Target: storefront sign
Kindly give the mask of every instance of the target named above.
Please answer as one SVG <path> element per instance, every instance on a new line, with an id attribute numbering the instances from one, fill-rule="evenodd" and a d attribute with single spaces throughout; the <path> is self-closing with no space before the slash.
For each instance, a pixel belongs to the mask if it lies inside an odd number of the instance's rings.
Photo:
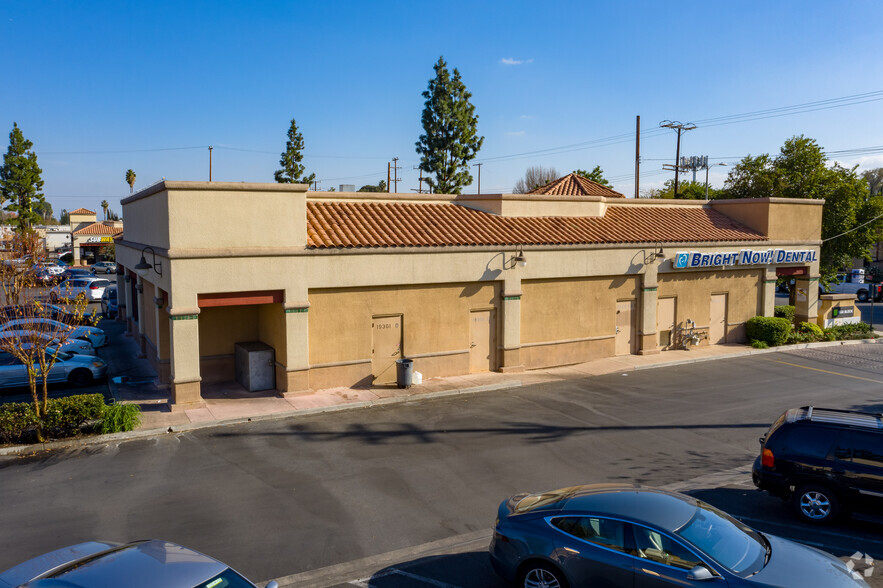
<path id="1" fill-rule="evenodd" d="M 90 237 L 84 242 L 89 243 L 112 243 L 114 238 L 107 236 L 105 237 Z"/>
<path id="2" fill-rule="evenodd" d="M 744 249 L 737 252 L 710 253 L 694 252 L 677 252 L 673 261 L 673 267 L 677 269 L 733 266 L 740 265 L 762 265 L 796 263 L 810 263 L 818 260 L 817 252 L 813 250 L 789 250 L 781 249 L 755 250 Z"/>
<path id="3" fill-rule="evenodd" d="M 860 317 L 855 316 L 855 306 L 842 307 L 838 306 L 831 308 L 830 318 L 826 318 L 824 321 L 824 328 L 829 328 L 837 325 L 854 324 L 860 322 Z"/>

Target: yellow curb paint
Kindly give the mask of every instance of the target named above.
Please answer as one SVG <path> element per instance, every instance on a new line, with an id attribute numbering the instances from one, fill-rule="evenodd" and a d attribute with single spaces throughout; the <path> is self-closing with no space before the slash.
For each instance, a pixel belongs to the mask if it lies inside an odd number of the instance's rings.
<path id="1" fill-rule="evenodd" d="M 815 368 L 787 362 L 779 360 L 765 359 L 767 361 L 779 363 L 791 366 L 814 371 L 835 375 L 843 377 L 883 384 L 883 380 L 878 380 L 856 376 L 841 373 L 832 371 Z"/>

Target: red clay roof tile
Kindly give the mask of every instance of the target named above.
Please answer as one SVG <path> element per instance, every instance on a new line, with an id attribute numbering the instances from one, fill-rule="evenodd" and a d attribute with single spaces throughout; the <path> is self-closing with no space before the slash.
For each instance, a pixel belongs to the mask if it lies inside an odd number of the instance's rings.
<path id="1" fill-rule="evenodd" d="M 124 229 L 111 227 L 100 223 L 94 223 L 73 232 L 74 235 L 115 235 L 121 232 Z"/>
<path id="2" fill-rule="evenodd" d="M 575 173 L 571 173 L 545 185 L 534 189 L 528 193 L 532 194 L 555 195 L 582 196 L 598 196 L 624 198 L 624 195 L 600 184 L 583 177 Z"/>
<path id="3" fill-rule="evenodd" d="M 669 242 L 764 241 L 765 237 L 715 210 L 697 207 L 623 206 L 609 205 L 604 217 L 503 217 L 453 204 L 346 202 L 307 202 L 307 225 L 308 247 L 317 248 L 449 246 L 490 245 L 546 245 Z"/>
<path id="4" fill-rule="evenodd" d="M 97 213 L 94 211 L 89 210 L 85 208 L 79 208 L 75 210 L 70 212 L 69 214 L 82 215 L 93 215 Z"/>

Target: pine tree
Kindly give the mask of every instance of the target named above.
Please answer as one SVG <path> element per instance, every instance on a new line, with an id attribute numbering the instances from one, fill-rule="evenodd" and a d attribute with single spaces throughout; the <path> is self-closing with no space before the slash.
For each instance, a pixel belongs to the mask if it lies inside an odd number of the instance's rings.
<path id="1" fill-rule="evenodd" d="M 10 143 L 0 168 L 0 203 L 8 201 L 7 210 L 14 212 L 18 215 L 13 221 L 20 230 L 27 230 L 34 224 L 40 222 L 41 216 L 35 208 L 42 209 L 45 199 L 40 191 L 44 183 L 41 177 L 42 170 L 37 164 L 37 155 L 32 151 L 33 143 L 25 138 L 15 122 L 9 137 Z"/>
<path id="2" fill-rule="evenodd" d="M 278 183 L 300 183 L 311 184 L 315 179 L 315 174 L 304 175 L 305 166 L 300 163 L 303 159 L 302 151 L 304 147 L 304 143 L 303 136 L 298 130 L 295 119 L 292 119 L 290 127 L 288 131 L 288 141 L 286 144 L 286 150 L 281 154 L 280 163 L 282 169 L 275 171 L 275 181 Z"/>
<path id="3" fill-rule="evenodd" d="M 477 125 L 478 117 L 474 114 L 475 108 L 469 101 L 472 95 L 466 89 L 456 68 L 451 75 L 444 60 L 441 56 L 434 67 L 436 76 L 429 81 L 428 89 L 421 94 L 426 100 L 422 116 L 422 124 L 424 131 L 416 145 L 416 152 L 421 155 L 420 169 L 435 176 L 425 179 L 434 193 L 459 194 L 464 186 L 471 184 L 473 179 L 468 164 L 475 156 L 481 147 L 484 137 L 477 136 Z"/>

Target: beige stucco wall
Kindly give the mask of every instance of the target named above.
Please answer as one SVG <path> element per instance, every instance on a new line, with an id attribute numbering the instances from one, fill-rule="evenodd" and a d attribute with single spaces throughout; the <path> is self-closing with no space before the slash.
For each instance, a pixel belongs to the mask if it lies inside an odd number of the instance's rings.
<path id="1" fill-rule="evenodd" d="M 468 372 L 470 339 L 469 322 L 471 309 L 497 308 L 499 300 L 499 283 L 485 284 L 449 284 L 430 286 L 410 286 L 375 288 L 312 290 L 309 294 L 309 349 L 311 388 L 321 387 L 338 377 L 351 381 L 335 385 L 350 385 L 370 375 L 372 354 L 372 316 L 402 315 L 403 355 L 414 359 L 414 369 L 429 377 Z M 334 365 L 348 362 L 362 362 L 358 364 Z"/>
<path id="2" fill-rule="evenodd" d="M 142 302 L 139 310 L 143 310 L 143 316 L 139 316 L 139 320 L 142 324 L 143 332 L 144 336 L 149 340 L 154 350 L 157 348 L 157 328 L 154 298 L 156 294 L 153 284 L 146 282 L 142 282 L 143 286 L 143 292 L 138 295 Z"/>
<path id="3" fill-rule="evenodd" d="M 710 325 L 711 294 L 727 294 L 727 343 L 745 342 L 744 325 L 748 319 L 763 313 L 762 294 L 764 271 L 751 269 L 722 272 L 684 272 L 660 273 L 658 277 L 658 298 L 676 297 L 676 307 L 676 328 L 683 328 L 687 319 L 695 321 L 697 330 L 707 331 Z M 699 345 L 707 345 L 707 340 L 703 339 Z"/>
<path id="4" fill-rule="evenodd" d="M 821 223 L 824 200 L 768 198 L 760 199 L 722 200 L 711 200 L 711 206 L 730 217 L 766 235 L 773 241 L 813 242 L 821 239 Z"/>

